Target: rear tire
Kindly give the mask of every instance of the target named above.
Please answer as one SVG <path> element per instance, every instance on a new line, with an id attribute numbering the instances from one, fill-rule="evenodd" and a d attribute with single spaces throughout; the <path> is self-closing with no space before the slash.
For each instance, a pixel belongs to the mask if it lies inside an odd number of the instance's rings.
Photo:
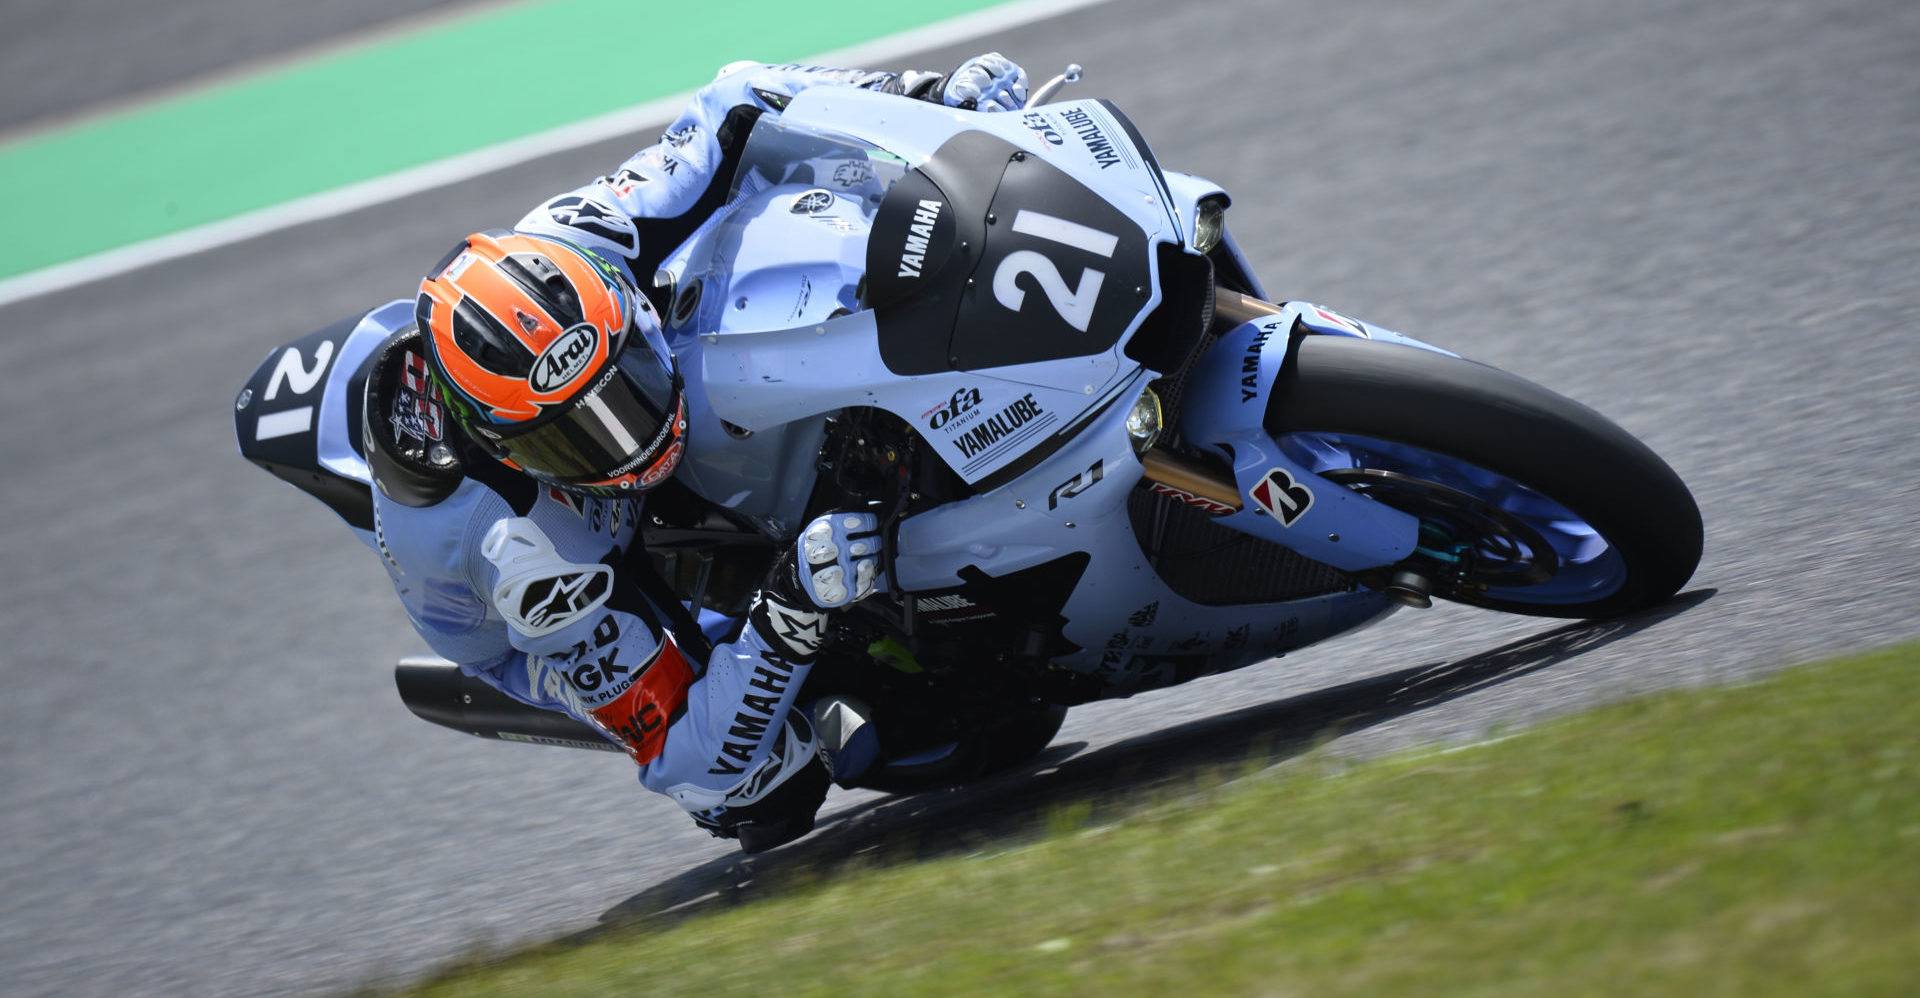
<path id="1" fill-rule="evenodd" d="M 1009 710 L 1004 723 L 996 728 L 989 739 L 983 740 L 980 746 L 980 773 L 984 775 L 1007 770 L 1027 762 L 1039 755 L 1049 746 L 1063 724 L 1068 708 L 1034 701 Z"/>
<path id="2" fill-rule="evenodd" d="M 1668 465 L 1637 439 L 1589 408 L 1499 369 L 1413 347 L 1335 336 L 1298 336 L 1270 400 L 1264 428 L 1292 454 L 1290 443 L 1351 456 L 1345 471 L 1336 456 L 1322 474 L 1357 485 L 1360 492 L 1458 532 L 1506 533 L 1486 540 L 1506 554 L 1495 570 L 1437 582 L 1432 595 L 1503 611 L 1540 616 L 1599 618 L 1628 613 L 1661 602 L 1676 593 L 1696 569 L 1703 548 L 1700 513 L 1688 489 Z M 1608 549 L 1587 565 L 1544 551 L 1528 565 L 1540 537 L 1589 550 L 1602 540 Z M 1541 496 L 1570 512 L 1590 530 L 1566 531 L 1565 516 L 1537 516 L 1530 509 Z M 1477 484 L 1485 480 L 1524 496 L 1506 501 Z M 1469 494 L 1483 506 L 1456 517 L 1453 513 Z M 1444 485 L 1428 473 L 1437 467 L 1446 476 Z"/>
<path id="3" fill-rule="evenodd" d="M 892 794 L 909 794 L 947 787 L 1017 767 L 1043 753 L 1061 728 L 1068 708 L 1029 700 L 1009 703 L 994 723 L 967 731 L 948 755 L 936 762 L 919 766 L 885 765 L 858 785 Z"/>

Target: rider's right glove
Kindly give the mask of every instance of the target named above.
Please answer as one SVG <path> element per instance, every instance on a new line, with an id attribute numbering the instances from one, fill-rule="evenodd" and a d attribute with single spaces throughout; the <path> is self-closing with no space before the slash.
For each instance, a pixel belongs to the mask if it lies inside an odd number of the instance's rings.
<path id="1" fill-rule="evenodd" d="M 1022 68 L 996 51 L 977 56 L 965 62 L 946 78 L 942 94 L 943 103 L 950 107 L 988 112 L 1017 110 L 1025 106 L 1028 96 L 1028 76 Z"/>

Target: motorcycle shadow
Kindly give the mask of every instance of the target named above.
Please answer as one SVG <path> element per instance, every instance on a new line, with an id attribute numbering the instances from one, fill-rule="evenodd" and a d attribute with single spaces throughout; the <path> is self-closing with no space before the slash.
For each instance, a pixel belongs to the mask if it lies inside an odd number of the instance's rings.
<path id="1" fill-rule="evenodd" d="M 603 914 L 600 927 L 579 935 L 584 938 L 613 928 L 664 927 L 698 913 L 767 896 L 794 882 L 829 877 L 840 871 L 1006 848 L 1041 836 L 1067 822 L 1075 828 L 1106 823 L 1153 802 L 1163 792 L 1181 792 L 1197 779 L 1229 777 L 1296 758 L 1328 740 L 1376 726 L 1548 668 L 1688 612 L 1718 594 L 1711 588 L 1682 593 L 1660 607 L 1617 619 L 1568 624 L 1455 661 L 1413 667 L 1160 730 L 1082 754 L 1087 743 L 1057 743 L 1022 767 L 944 790 L 880 798 L 826 815 L 810 837 L 758 856 L 735 855 L 705 863 L 640 892 Z"/>

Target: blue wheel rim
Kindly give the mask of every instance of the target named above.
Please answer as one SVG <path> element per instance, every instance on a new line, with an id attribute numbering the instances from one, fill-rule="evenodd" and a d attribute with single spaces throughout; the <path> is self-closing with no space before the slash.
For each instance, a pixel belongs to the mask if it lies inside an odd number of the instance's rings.
<path id="1" fill-rule="evenodd" d="M 1455 556 L 1472 566 L 1464 579 L 1444 580 L 1435 593 L 1470 602 L 1494 601 L 1542 605 L 1570 605 L 1604 599 L 1619 591 L 1627 579 L 1627 565 L 1619 550 L 1589 523 L 1556 500 L 1509 477 L 1427 449 L 1358 435 L 1314 432 L 1285 434 L 1277 442 L 1288 457 L 1334 480 L 1358 481 L 1363 473 L 1378 473 L 1376 483 L 1355 490 L 1423 517 L 1422 554 L 1443 567 Z M 1454 548 L 1434 543 L 1435 536 L 1456 540 Z M 1463 499 L 1478 508 L 1461 509 Z"/>

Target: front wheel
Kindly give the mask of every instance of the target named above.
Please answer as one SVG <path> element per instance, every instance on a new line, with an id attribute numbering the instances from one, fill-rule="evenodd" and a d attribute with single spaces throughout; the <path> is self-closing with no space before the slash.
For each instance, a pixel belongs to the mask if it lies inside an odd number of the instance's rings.
<path id="1" fill-rule="evenodd" d="M 1324 478 L 1421 518 L 1421 537 L 1416 555 L 1370 583 L 1387 586 L 1391 577 L 1412 572 L 1438 597 L 1520 614 L 1584 618 L 1610 617 L 1651 606 L 1675 594 L 1696 568 L 1702 549 L 1702 524 L 1695 501 L 1677 475 L 1645 445 L 1593 410 L 1499 369 L 1417 348 L 1342 337 L 1299 336 L 1271 398 L 1263 425 L 1285 452 Z"/>

